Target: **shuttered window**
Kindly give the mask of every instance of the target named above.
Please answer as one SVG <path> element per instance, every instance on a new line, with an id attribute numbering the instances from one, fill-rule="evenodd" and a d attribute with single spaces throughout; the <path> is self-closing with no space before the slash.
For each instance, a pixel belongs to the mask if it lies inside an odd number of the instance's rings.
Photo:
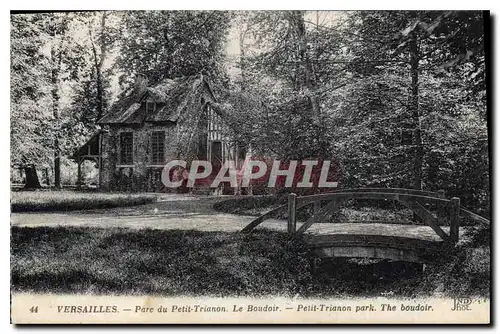
<path id="1" fill-rule="evenodd" d="M 133 164 L 133 133 L 131 132 L 124 132 L 120 133 L 120 163 L 125 165 L 129 165 Z"/>
<path id="2" fill-rule="evenodd" d="M 165 132 L 163 131 L 153 131 L 151 140 L 152 146 L 152 164 L 155 165 L 159 165 L 164 164 L 164 160 L 165 156 L 164 157 L 165 147 Z"/>
<path id="3" fill-rule="evenodd" d="M 156 105 L 155 102 L 147 101 L 146 104 L 146 111 L 147 115 L 149 115 L 153 113 L 156 109 Z"/>

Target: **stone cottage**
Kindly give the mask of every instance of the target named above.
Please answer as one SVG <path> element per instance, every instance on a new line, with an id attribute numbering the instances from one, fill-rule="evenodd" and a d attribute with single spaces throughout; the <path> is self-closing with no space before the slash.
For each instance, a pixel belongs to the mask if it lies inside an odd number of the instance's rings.
<path id="1" fill-rule="evenodd" d="M 224 117 L 219 108 L 212 108 L 217 102 L 209 81 L 202 75 L 172 79 L 166 79 L 153 85 L 146 85 L 142 79 L 130 94 L 115 103 L 108 114 L 98 120 L 101 130 L 76 152 L 73 157 L 78 163 L 80 181 L 81 177 L 80 165 L 85 160 L 94 160 L 99 169 L 99 187 L 104 190 L 166 192 L 179 191 L 179 189 L 167 189 L 160 180 L 163 168 L 168 161 L 179 159 L 188 161 L 197 160 L 210 160 L 215 167 L 220 166 L 229 159 L 236 161 L 244 157 L 246 153 L 245 147 L 231 140 L 224 121 Z M 220 192 L 221 190 L 209 189 L 207 185 L 204 192 Z M 200 191 L 204 189 L 194 189 Z"/>

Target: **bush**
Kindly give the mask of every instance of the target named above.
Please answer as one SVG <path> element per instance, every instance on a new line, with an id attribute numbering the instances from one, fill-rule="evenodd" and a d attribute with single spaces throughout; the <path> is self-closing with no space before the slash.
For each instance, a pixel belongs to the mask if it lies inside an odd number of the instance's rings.
<path id="1" fill-rule="evenodd" d="M 436 262 L 429 265 L 423 280 L 421 280 L 417 290 L 424 291 L 432 291 L 436 294 L 448 296 L 452 297 L 461 295 L 466 296 L 476 296 L 489 297 L 491 277 L 490 272 L 491 265 L 490 242 L 491 229 L 486 225 L 478 225 L 474 227 L 468 227 L 463 239 L 455 248 L 445 252 L 441 252 L 441 256 Z"/>
<path id="2" fill-rule="evenodd" d="M 11 193 L 11 212 L 18 212 L 55 211 L 65 211 L 90 209 L 109 208 L 125 206 L 141 205 L 156 202 L 157 196 L 153 194 L 129 194 L 77 192 L 67 191 L 20 191 Z"/>

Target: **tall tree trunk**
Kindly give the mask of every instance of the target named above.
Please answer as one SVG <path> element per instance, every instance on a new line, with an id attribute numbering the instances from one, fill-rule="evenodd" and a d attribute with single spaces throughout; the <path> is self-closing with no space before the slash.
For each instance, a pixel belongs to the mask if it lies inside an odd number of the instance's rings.
<path id="1" fill-rule="evenodd" d="M 410 67 L 411 79 L 410 98 L 409 105 L 412 117 L 413 127 L 413 141 L 412 143 L 414 148 L 413 171 L 413 189 L 422 189 L 422 169 L 424 153 L 421 132 L 421 127 L 419 107 L 419 56 L 418 39 L 416 31 L 412 31 L 410 38 L 409 48 L 410 54 Z"/>
<path id="2" fill-rule="evenodd" d="M 96 121 L 103 117 L 103 95 L 102 80 L 102 76 L 101 69 L 97 68 L 96 74 L 97 78 L 97 83 L 96 81 L 97 87 L 97 116 Z"/>
<path id="3" fill-rule="evenodd" d="M 241 89 L 243 92 L 246 88 L 247 82 L 247 75 L 246 58 L 245 60 L 246 55 L 244 41 L 245 43 L 246 34 L 248 30 L 248 27 L 244 26 L 239 32 L 239 44 L 240 58 L 241 80 L 242 80 L 241 85 Z"/>
<path id="4" fill-rule="evenodd" d="M 103 36 L 105 34 L 107 13 L 103 12 L 101 19 L 100 44 L 99 46 L 100 50 L 100 55 L 98 55 L 97 49 L 94 40 L 91 28 L 89 25 L 89 35 L 92 46 L 93 56 L 94 60 L 94 64 L 96 76 L 95 76 L 97 92 L 96 98 L 97 104 L 97 112 L 96 121 L 103 117 L 104 111 L 104 96 L 103 69 L 104 62 L 107 55 L 107 51 L 105 39 Z"/>
<path id="5" fill-rule="evenodd" d="M 314 70 L 308 51 L 308 44 L 303 13 L 302 11 L 292 11 L 289 20 L 296 33 L 298 40 L 298 52 L 303 75 L 304 85 L 307 90 L 307 94 L 310 100 L 312 108 L 313 118 L 314 121 L 318 121 L 320 112 L 319 102 L 314 93 L 316 81 Z"/>
<path id="6" fill-rule="evenodd" d="M 59 135 L 59 100 L 60 100 L 58 83 L 59 85 L 59 71 L 61 60 L 60 50 L 58 50 L 54 44 L 51 47 L 51 82 L 52 86 L 51 91 L 52 103 L 53 115 L 55 124 L 54 143 L 54 169 L 55 189 L 61 189 L 60 166 L 61 154 L 60 150 Z M 52 37 L 55 37 L 55 29 L 54 33 Z"/>
<path id="7" fill-rule="evenodd" d="M 103 116 L 104 112 L 104 84 L 104 80 L 102 72 L 103 72 L 104 62 L 106 58 L 107 54 L 106 40 L 105 40 L 104 36 L 106 28 L 106 22 L 107 12 L 103 12 L 101 20 L 101 36 L 100 45 L 101 53 L 99 63 L 97 69 L 97 84 L 98 106 L 98 116 L 97 120 Z"/>
<path id="8" fill-rule="evenodd" d="M 44 172 L 45 182 L 47 186 L 50 186 L 50 182 L 48 168 L 44 168 Z"/>
<path id="9" fill-rule="evenodd" d="M 59 143 L 59 139 L 57 137 L 58 136 L 56 133 L 56 139 L 55 137 L 54 144 L 55 148 L 54 157 L 54 170 L 55 188 L 57 189 L 61 189 L 62 187 L 61 182 L 60 163 L 61 159 L 61 155 Z"/>
<path id="10" fill-rule="evenodd" d="M 41 188 L 41 185 L 38 176 L 35 165 L 27 165 L 23 167 L 25 172 L 26 178 L 26 183 L 24 187 L 26 189 L 37 189 Z"/>

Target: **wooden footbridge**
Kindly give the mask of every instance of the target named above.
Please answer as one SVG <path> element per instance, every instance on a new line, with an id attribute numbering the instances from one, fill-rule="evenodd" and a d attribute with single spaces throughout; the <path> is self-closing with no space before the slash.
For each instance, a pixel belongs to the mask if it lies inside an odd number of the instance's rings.
<path id="1" fill-rule="evenodd" d="M 460 220 L 464 218 L 478 222 L 489 223 L 488 220 L 461 207 L 459 198 L 455 197 L 449 199 L 445 198 L 444 191 L 433 192 L 409 189 L 379 188 L 360 188 L 339 190 L 334 192 L 298 197 L 294 193 L 288 195 L 288 203 L 272 210 L 255 219 L 241 231 L 248 234 L 256 227 L 266 220 L 278 213 L 287 210 L 287 227 L 289 238 L 294 239 L 302 238 L 307 245 L 313 250 L 316 258 L 341 257 L 353 257 L 386 259 L 422 263 L 430 261 L 438 256 L 440 251 L 458 242 L 461 235 Z M 423 224 L 406 224 L 373 222 L 326 223 L 331 215 L 337 211 L 342 203 L 351 199 L 361 200 L 396 201 L 412 211 L 420 219 Z M 312 215 L 298 227 L 297 220 L 297 210 L 309 205 L 313 206 Z"/>

